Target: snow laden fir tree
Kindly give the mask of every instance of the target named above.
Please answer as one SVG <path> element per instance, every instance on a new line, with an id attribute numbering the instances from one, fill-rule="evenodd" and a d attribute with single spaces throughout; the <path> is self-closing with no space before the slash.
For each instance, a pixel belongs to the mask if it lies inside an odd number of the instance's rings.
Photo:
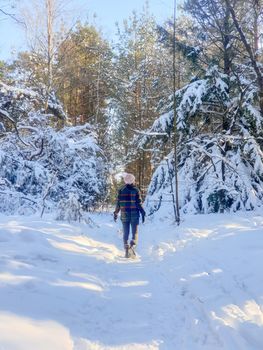
<path id="1" fill-rule="evenodd" d="M 206 73 L 202 79 L 195 79 L 181 89 L 176 92 L 176 104 L 178 139 L 178 169 L 180 206 L 184 213 L 205 213 L 244 210 L 251 210 L 262 205 L 263 193 L 263 164 L 262 141 L 262 117 L 258 109 L 257 89 L 253 82 L 253 70 L 246 66 L 238 66 L 239 74 L 229 76 L 222 73 L 217 66 L 212 66 Z M 166 104 L 167 112 L 161 115 L 140 139 L 139 146 L 144 148 L 149 142 L 155 147 L 167 149 L 167 156 L 160 163 L 153 175 L 149 188 L 147 198 L 147 205 L 151 213 L 157 210 L 165 203 L 171 201 L 171 184 L 174 189 L 174 156 L 170 142 L 174 119 L 171 100 Z"/>
<path id="2" fill-rule="evenodd" d="M 48 109 L 44 110 L 44 99 L 42 95 L 34 90 L 11 86 L 1 83 L 0 90 L 0 212 L 27 214 L 36 212 L 53 211 L 59 209 L 58 217 L 64 219 L 70 212 L 70 219 L 80 218 L 82 208 L 87 210 L 95 206 L 105 198 L 106 190 L 106 170 L 105 159 L 101 150 L 97 144 L 94 128 L 87 124 L 73 127 L 67 124 L 66 117 L 62 107 L 53 94 L 50 95 L 48 102 Z"/>

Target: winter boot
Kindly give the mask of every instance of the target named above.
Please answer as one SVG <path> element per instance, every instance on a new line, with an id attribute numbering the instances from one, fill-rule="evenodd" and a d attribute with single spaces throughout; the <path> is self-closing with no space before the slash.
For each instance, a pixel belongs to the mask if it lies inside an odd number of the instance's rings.
<path id="1" fill-rule="evenodd" d="M 136 242 L 133 240 L 131 240 L 130 243 L 130 247 L 134 249 L 136 248 Z"/>
<path id="2" fill-rule="evenodd" d="M 129 251 L 130 247 L 129 244 L 125 244 L 124 249 L 125 247 L 125 258 L 129 258 Z"/>
<path id="3" fill-rule="evenodd" d="M 129 256 L 134 258 L 136 255 L 135 251 L 136 243 L 134 240 L 131 240 L 130 243 L 130 252 Z"/>

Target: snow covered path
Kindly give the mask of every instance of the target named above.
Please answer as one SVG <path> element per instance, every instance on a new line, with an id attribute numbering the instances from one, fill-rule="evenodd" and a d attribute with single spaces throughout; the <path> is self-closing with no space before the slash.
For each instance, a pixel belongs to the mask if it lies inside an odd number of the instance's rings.
<path id="1" fill-rule="evenodd" d="M 160 221 L 150 222 L 140 227 L 139 257 L 134 262 L 123 258 L 121 237 L 117 232 L 118 227 L 107 213 L 93 217 L 100 225 L 92 229 L 85 225 L 75 225 L 23 217 L 1 217 L 0 224 L 0 350 L 148 350 L 160 349 L 165 350 L 263 350 L 263 276 L 262 272 L 263 250 L 263 217 L 254 213 L 242 215 L 228 215 L 187 216 L 179 228 Z"/>

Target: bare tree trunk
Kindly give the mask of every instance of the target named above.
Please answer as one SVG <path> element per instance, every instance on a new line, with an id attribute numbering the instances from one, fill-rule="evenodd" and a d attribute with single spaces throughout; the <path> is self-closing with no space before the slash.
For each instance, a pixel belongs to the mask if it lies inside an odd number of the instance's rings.
<path id="1" fill-rule="evenodd" d="M 177 215 L 176 202 L 176 198 L 173 186 L 172 176 L 169 165 L 169 161 L 170 160 L 166 159 L 167 164 L 167 168 L 170 182 L 171 191 L 173 206 L 174 213 L 175 219 L 175 220 L 179 225 L 179 222 L 177 220 L 178 216 Z"/>
<path id="2" fill-rule="evenodd" d="M 174 133 L 174 137 L 173 141 L 174 145 L 174 163 L 175 185 L 175 202 L 173 201 L 175 216 L 175 220 L 178 226 L 180 223 L 179 200 L 178 178 L 178 170 L 177 149 L 177 128 L 176 107 L 176 67 L 175 46 L 175 40 L 176 18 L 176 0 L 174 0 L 174 13 L 173 34 L 173 101 L 174 123 L 173 128 Z"/>
<path id="3" fill-rule="evenodd" d="M 259 89 L 259 102 L 261 115 L 263 116 L 263 77 L 257 61 L 257 57 L 256 56 L 253 52 L 252 48 L 247 39 L 244 33 L 236 16 L 235 10 L 233 8 L 230 3 L 230 0 L 225 0 L 230 12 L 235 26 L 239 34 L 241 40 L 250 58 L 251 63 L 254 70 L 256 74 L 258 87 Z"/>
<path id="4" fill-rule="evenodd" d="M 98 73 L 96 85 L 96 96 L 97 102 L 95 116 L 95 125 L 97 125 L 98 121 L 100 106 L 100 86 L 101 68 L 101 53 L 99 53 L 98 71 L 97 73 Z"/>
<path id="5" fill-rule="evenodd" d="M 223 39 L 224 59 L 224 73 L 229 76 L 230 72 L 231 65 L 230 52 L 230 21 L 230 10 L 228 6 L 226 6 L 226 11 L 224 21 L 224 28 Z"/>
<path id="6" fill-rule="evenodd" d="M 230 11 L 229 6 L 226 6 L 226 7 L 223 30 L 222 34 L 223 38 L 223 46 L 224 68 L 224 73 L 227 77 L 227 82 L 229 87 L 229 79 L 231 68 L 230 46 L 231 45 L 230 32 Z M 227 131 L 229 127 L 229 121 L 227 115 L 227 113 L 224 113 L 223 116 L 222 124 L 222 128 L 223 132 Z M 221 164 L 222 181 L 225 182 L 225 176 L 226 170 L 225 161 L 223 160 L 222 159 Z M 224 145 L 225 148 L 228 145 Z"/>
<path id="7" fill-rule="evenodd" d="M 254 21 L 253 25 L 254 41 L 254 49 L 256 60 L 258 59 L 259 41 L 260 36 L 259 32 L 259 28 L 260 22 L 259 24 L 260 12 L 260 4 L 258 0 L 254 0 L 253 6 L 254 12 Z"/>
<path id="8" fill-rule="evenodd" d="M 54 40 L 53 33 L 54 7 L 53 0 L 46 0 L 47 21 L 47 69 L 48 73 L 47 82 L 46 103 L 45 109 L 47 110 L 48 108 L 48 101 L 50 93 L 52 88 L 53 82 L 53 54 L 54 44 L 53 46 Z"/>

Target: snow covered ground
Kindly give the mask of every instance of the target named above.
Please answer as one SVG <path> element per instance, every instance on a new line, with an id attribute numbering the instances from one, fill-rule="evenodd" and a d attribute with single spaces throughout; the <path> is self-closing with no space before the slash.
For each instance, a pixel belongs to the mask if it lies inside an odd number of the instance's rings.
<path id="1" fill-rule="evenodd" d="M 115 224 L 109 214 L 93 215 L 99 226 L 92 229 L 83 224 L 69 224 L 31 217 L 0 217 L 0 350 L 147 350 L 218 350 L 263 350 L 263 216 L 259 213 L 253 213 L 186 216 L 179 228 L 165 221 L 155 220 L 140 227 L 139 258 L 134 261 L 124 259 L 119 224 Z"/>

